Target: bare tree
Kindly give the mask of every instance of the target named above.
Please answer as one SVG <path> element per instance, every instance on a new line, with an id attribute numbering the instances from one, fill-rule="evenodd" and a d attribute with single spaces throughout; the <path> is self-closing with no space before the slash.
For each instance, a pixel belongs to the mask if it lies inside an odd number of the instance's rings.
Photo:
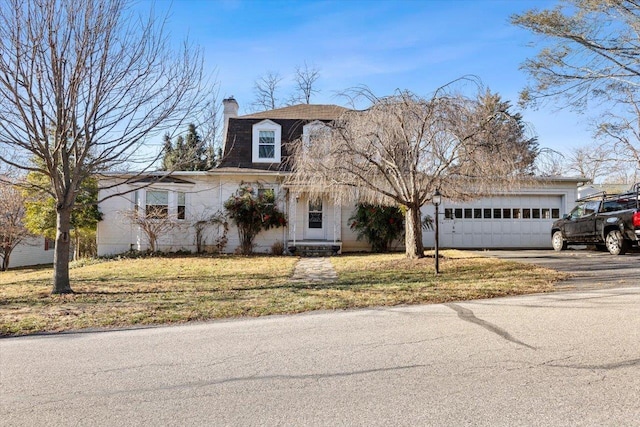
<path id="1" fill-rule="evenodd" d="M 194 221 L 192 226 L 195 232 L 195 238 L 196 250 L 198 254 L 205 252 L 205 247 L 210 246 L 215 247 L 215 252 L 222 253 L 228 241 L 227 236 L 229 225 L 221 211 L 211 215 L 205 212 L 201 214 L 199 218 Z M 208 238 L 213 236 L 213 241 L 209 243 Z"/>
<path id="2" fill-rule="evenodd" d="M 15 247 L 31 235 L 25 226 L 23 220 L 25 212 L 24 199 L 21 191 L 13 185 L 0 181 L 0 271 L 6 271 L 9 267 L 11 254 Z"/>
<path id="3" fill-rule="evenodd" d="M 254 91 L 255 99 L 252 104 L 254 108 L 262 110 L 270 110 L 279 107 L 277 92 L 283 79 L 279 73 L 268 71 L 267 73 L 257 79 L 254 83 Z"/>
<path id="4" fill-rule="evenodd" d="M 518 180 L 520 148 L 501 140 L 487 140 L 492 133 L 485 132 L 495 121 L 497 114 L 484 115 L 478 101 L 452 92 L 451 87 L 440 88 L 431 98 L 423 98 L 407 91 L 383 98 L 377 98 L 367 90 L 359 92 L 370 100 L 371 107 L 363 111 L 350 110 L 337 120 L 313 136 L 313 143 L 300 141 L 293 149 L 291 183 L 300 186 L 312 195 L 327 192 L 346 199 L 382 204 L 402 205 L 406 210 L 406 256 L 413 258 L 424 257 L 420 208 L 431 199 L 437 188 L 446 198 L 461 199 L 480 196 L 493 189 L 504 188 Z"/>
<path id="5" fill-rule="evenodd" d="M 535 175 L 546 177 L 560 176 L 567 172 L 566 160 L 565 156 L 558 151 L 547 148 L 539 149 L 538 155 L 536 157 L 534 165 L 535 171 Z"/>
<path id="6" fill-rule="evenodd" d="M 144 145 L 149 138 L 177 128 L 200 106 L 207 93 L 203 80 L 201 53 L 186 42 L 178 53 L 171 49 L 162 22 L 151 16 L 147 18 L 134 15 L 131 0 L 5 0 L 0 6 L 0 151 L 0 161 L 24 170 L 42 173 L 50 180 L 44 190 L 55 198 L 57 219 L 53 293 L 72 293 L 69 280 L 70 216 L 81 184 L 89 176 L 140 162 L 149 167 L 158 159 L 157 155 L 150 156 Z"/>
<path id="7" fill-rule="evenodd" d="M 132 224 L 137 225 L 146 237 L 149 245 L 149 251 L 152 253 L 158 252 L 158 239 L 178 226 L 179 224 L 175 215 L 169 215 L 165 208 L 147 206 L 146 210 L 142 211 L 137 209 L 129 211 L 122 212 L 122 215 L 129 220 Z"/>
<path id="8" fill-rule="evenodd" d="M 291 97 L 289 104 L 297 104 L 299 103 L 310 104 L 312 96 L 320 91 L 316 88 L 316 82 L 320 76 L 320 70 L 314 66 L 309 67 L 305 60 L 304 66 L 297 66 L 295 69 L 294 79 L 295 83 L 295 90 Z"/>
<path id="9" fill-rule="evenodd" d="M 607 176 L 613 165 L 614 161 L 609 158 L 606 148 L 601 145 L 592 144 L 571 150 L 567 158 L 567 171 L 576 173 L 579 176 L 587 178 L 590 182 L 594 182 L 599 178 Z"/>
<path id="10" fill-rule="evenodd" d="M 597 119 L 597 134 L 611 144 L 612 148 L 603 160 L 614 160 L 616 156 L 626 161 L 634 159 L 636 168 L 640 170 L 640 135 L 637 130 L 640 123 L 640 109 L 638 89 L 640 85 L 640 50 L 638 46 L 638 35 L 640 31 L 640 2 L 635 0 L 597 1 L 589 0 L 561 0 L 558 6 L 550 10 L 532 10 L 511 17 L 513 23 L 541 37 L 546 43 L 537 56 L 526 61 L 522 67 L 532 78 L 532 83 L 521 92 L 521 101 L 535 105 L 551 100 L 560 101 L 561 106 L 583 111 L 590 105 L 605 105 L 607 112 Z"/>

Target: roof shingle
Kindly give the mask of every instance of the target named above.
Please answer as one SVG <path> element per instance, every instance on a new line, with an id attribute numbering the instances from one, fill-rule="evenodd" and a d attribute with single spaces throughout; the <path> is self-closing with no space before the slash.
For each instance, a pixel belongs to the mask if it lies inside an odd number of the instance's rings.
<path id="1" fill-rule="evenodd" d="M 334 120 L 340 117 L 343 113 L 350 109 L 336 105 L 302 104 L 291 106 L 240 116 L 237 118 L 244 119 L 288 119 L 311 120 Z"/>

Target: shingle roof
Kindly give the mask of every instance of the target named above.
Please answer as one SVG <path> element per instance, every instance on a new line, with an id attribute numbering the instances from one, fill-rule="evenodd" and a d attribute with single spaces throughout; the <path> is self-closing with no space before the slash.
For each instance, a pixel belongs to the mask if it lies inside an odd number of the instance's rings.
<path id="1" fill-rule="evenodd" d="M 237 118 L 274 119 L 288 119 L 311 120 L 334 120 L 340 117 L 343 113 L 350 109 L 336 105 L 299 104 L 297 105 L 280 108 L 241 116 Z"/>

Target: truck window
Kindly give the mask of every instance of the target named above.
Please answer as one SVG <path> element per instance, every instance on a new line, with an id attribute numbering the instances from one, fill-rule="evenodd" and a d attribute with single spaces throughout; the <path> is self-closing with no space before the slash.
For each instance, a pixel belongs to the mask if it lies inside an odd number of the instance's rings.
<path id="1" fill-rule="evenodd" d="M 571 211 L 570 216 L 572 219 L 576 219 L 581 217 L 582 216 L 583 216 L 584 209 L 584 205 L 582 204 L 577 206 Z"/>
<path id="2" fill-rule="evenodd" d="M 624 209 L 624 206 L 616 201 L 609 201 L 604 203 L 603 211 L 606 212 L 611 212 Z"/>
<path id="3" fill-rule="evenodd" d="M 584 210 L 582 216 L 585 216 L 592 215 L 598 212 L 600 204 L 600 201 L 592 201 L 585 203 L 584 208 Z"/>

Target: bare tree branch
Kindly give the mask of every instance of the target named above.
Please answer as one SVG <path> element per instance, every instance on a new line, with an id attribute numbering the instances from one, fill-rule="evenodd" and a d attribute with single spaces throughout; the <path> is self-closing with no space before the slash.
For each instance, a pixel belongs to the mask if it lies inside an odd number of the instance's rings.
<path id="1" fill-rule="evenodd" d="M 255 108 L 261 110 L 271 110 L 279 107 L 279 101 L 277 94 L 280 84 L 283 79 L 277 72 L 268 71 L 266 74 L 258 78 L 254 83 L 254 93 L 255 99 L 252 105 Z"/>
<path id="2" fill-rule="evenodd" d="M 290 105 L 302 103 L 307 104 L 311 104 L 311 97 L 320 91 L 316 87 L 316 82 L 320 76 L 320 70 L 315 66 L 309 66 L 305 61 L 303 66 L 296 66 L 294 75 L 295 87 L 295 91 L 291 96 L 289 102 Z"/>
<path id="3" fill-rule="evenodd" d="M 453 92 L 453 87 L 442 87 L 430 98 L 423 98 L 407 91 L 397 92 L 391 96 L 379 98 L 364 88 L 356 89 L 373 104 L 364 111 L 349 110 L 339 119 L 310 135 L 308 141 L 298 141 L 292 149 L 291 165 L 293 172 L 287 184 L 316 196 L 329 190 L 335 197 L 377 204 L 403 205 L 407 210 L 406 251 L 408 257 L 423 257 L 420 208 L 430 200 L 437 188 L 450 199 L 463 199 L 475 197 L 513 185 L 521 178 L 521 147 L 513 143 L 514 138 L 503 138 L 518 129 L 507 121 L 503 121 L 501 131 L 487 132 L 499 116 L 480 107 L 481 103 Z"/>
<path id="4" fill-rule="evenodd" d="M 72 292 L 68 277 L 69 247 L 69 217 L 81 184 L 89 176 L 132 164 L 145 165 L 143 169 L 149 169 L 161 153 L 152 154 L 144 147 L 150 138 L 179 127 L 202 106 L 207 93 L 200 52 L 187 42 L 175 53 L 166 37 L 163 21 L 151 16 L 146 19 L 133 15 L 130 0 L 6 0 L 0 7 L 0 118 L 0 161 L 27 171 L 37 171 L 50 178 L 50 190 L 56 200 L 58 229 L 54 265 L 54 293 Z"/>

